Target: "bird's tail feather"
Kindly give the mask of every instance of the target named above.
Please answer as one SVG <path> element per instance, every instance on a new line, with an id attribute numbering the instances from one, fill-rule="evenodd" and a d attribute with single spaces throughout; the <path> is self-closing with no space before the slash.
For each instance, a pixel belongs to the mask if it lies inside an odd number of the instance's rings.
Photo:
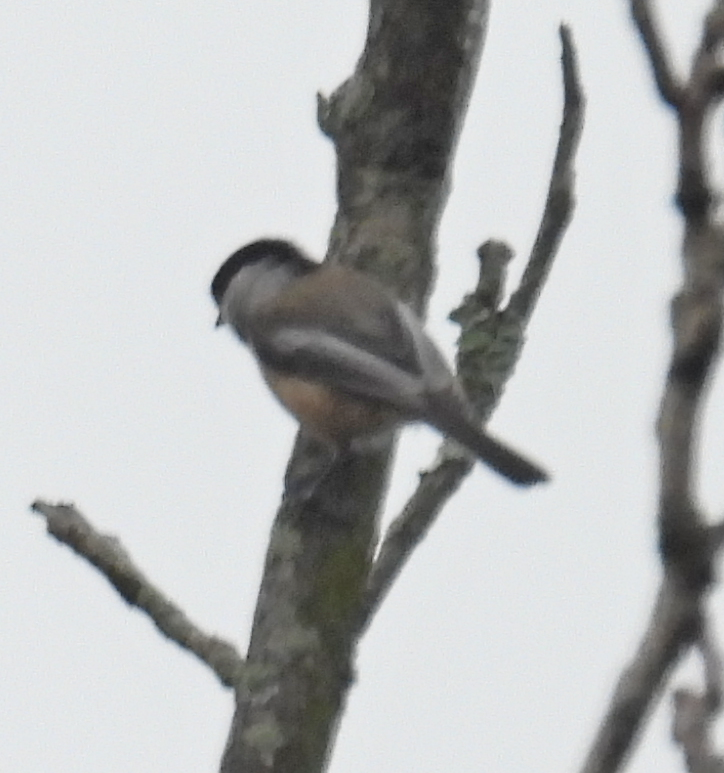
<path id="1" fill-rule="evenodd" d="M 451 400 L 449 395 L 439 395 L 440 400 L 431 394 L 431 415 L 426 419 L 445 434 L 451 437 L 474 453 L 485 464 L 515 484 L 525 486 L 547 481 L 549 477 L 545 470 L 482 430 L 457 407 L 455 399 Z"/>

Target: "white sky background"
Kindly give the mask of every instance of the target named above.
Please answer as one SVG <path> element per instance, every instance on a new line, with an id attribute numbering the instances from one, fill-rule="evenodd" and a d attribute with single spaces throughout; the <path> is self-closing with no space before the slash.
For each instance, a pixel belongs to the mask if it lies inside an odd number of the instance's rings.
<path id="1" fill-rule="evenodd" d="M 201 625 L 246 646 L 269 528 L 295 426 L 267 394 L 248 354 L 225 332 L 215 332 L 208 283 L 226 254 L 259 235 L 285 235 L 321 256 L 335 209 L 333 148 L 316 128 L 314 91 L 330 92 L 351 72 L 365 38 L 366 2 L 235 2 L 11 3 L 0 7 L 0 189 L 2 276 L 0 283 L 0 510 L 3 538 L 0 559 L 0 770 L 150 773 L 216 771 L 230 720 L 233 700 L 201 665 L 159 636 L 146 618 L 126 606 L 95 571 L 48 538 L 27 505 L 36 497 L 71 500 L 101 529 L 119 536 L 143 569 Z M 507 239 L 522 255 L 530 248 L 545 192 L 560 118 L 559 20 L 574 27 L 588 103 L 587 123 L 578 162 L 578 210 L 534 319 L 524 357 L 492 422 L 495 431 L 546 464 L 555 476 L 549 487 L 523 493 L 476 468 L 411 562 L 359 650 L 358 673 L 330 770 L 342 772 L 575 770 L 590 741 L 620 669 L 640 636 L 659 579 L 653 525 L 656 462 L 653 427 L 668 352 L 667 303 L 678 277 L 679 219 L 672 206 L 674 122 L 659 104 L 624 2 L 507 0 L 494 6 L 483 63 L 458 153 L 452 194 L 440 232 L 440 273 L 430 312 L 430 328 L 451 354 L 456 331 L 445 316 L 476 280 L 475 247 L 488 236 Z M 720 515 L 724 393 L 719 383 L 708 404 L 701 463 L 702 499 L 709 512 Z M 397 511 L 437 446 L 433 432 L 416 427 L 405 434 L 389 512 Z M 708 2 L 659 0 L 659 11 L 680 65 L 687 61 Z M 669 707 L 666 699 L 630 768 L 637 773 L 681 771 L 680 758 L 669 742 Z"/>

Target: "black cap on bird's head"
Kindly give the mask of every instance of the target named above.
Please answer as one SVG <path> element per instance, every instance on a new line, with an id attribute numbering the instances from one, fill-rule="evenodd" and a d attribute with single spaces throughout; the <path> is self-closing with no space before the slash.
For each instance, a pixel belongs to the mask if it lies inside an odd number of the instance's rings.
<path id="1" fill-rule="evenodd" d="M 219 306 L 229 285 L 238 272 L 243 268 L 262 260 L 270 260 L 279 263 L 293 263 L 298 266 L 300 275 L 318 266 L 303 254 L 296 246 L 287 241 L 279 239 L 262 239 L 246 245 L 235 252 L 223 263 L 216 273 L 211 284 L 211 294 Z"/>

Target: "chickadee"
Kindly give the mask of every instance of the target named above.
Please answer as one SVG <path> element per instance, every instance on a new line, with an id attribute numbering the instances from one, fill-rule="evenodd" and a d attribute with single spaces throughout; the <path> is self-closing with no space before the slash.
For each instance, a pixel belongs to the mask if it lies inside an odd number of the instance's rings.
<path id="1" fill-rule="evenodd" d="M 217 325 L 229 324 L 255 354 L 266 382 L 284 406 L 298 419 L 304 428 L 339 451 L 350 447 L 356 440 L 372 437 L 403 422 L 424 421 L 469 449 L 487 465 L 517 485 L 530 485 L 547 480 L 547 473 L 483 431 L 461 387 L 435 344 L 426 334 L 418 317 L 375 279 L 347 267 L 315 263 L 287 241 L 265 239 L 243 246 L 222 264 L 211 283 L 211 292 L 220 310 Z"/>

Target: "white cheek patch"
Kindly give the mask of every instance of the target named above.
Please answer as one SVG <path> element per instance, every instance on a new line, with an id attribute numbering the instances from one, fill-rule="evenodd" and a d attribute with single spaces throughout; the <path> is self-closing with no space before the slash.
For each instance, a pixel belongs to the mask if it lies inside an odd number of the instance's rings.
<path id="1" fill-rule="evenodd" d="M 242 340 L 248 341 L 251 322 L 258 309 L 265 303 L 279 294 L 294 278 L 286 265 L 271 266 L 265 261 L 259 261 L 241 268 L 230 282 L 220 305 L 220 315 L 223 321 L 233 326 Z"/>

